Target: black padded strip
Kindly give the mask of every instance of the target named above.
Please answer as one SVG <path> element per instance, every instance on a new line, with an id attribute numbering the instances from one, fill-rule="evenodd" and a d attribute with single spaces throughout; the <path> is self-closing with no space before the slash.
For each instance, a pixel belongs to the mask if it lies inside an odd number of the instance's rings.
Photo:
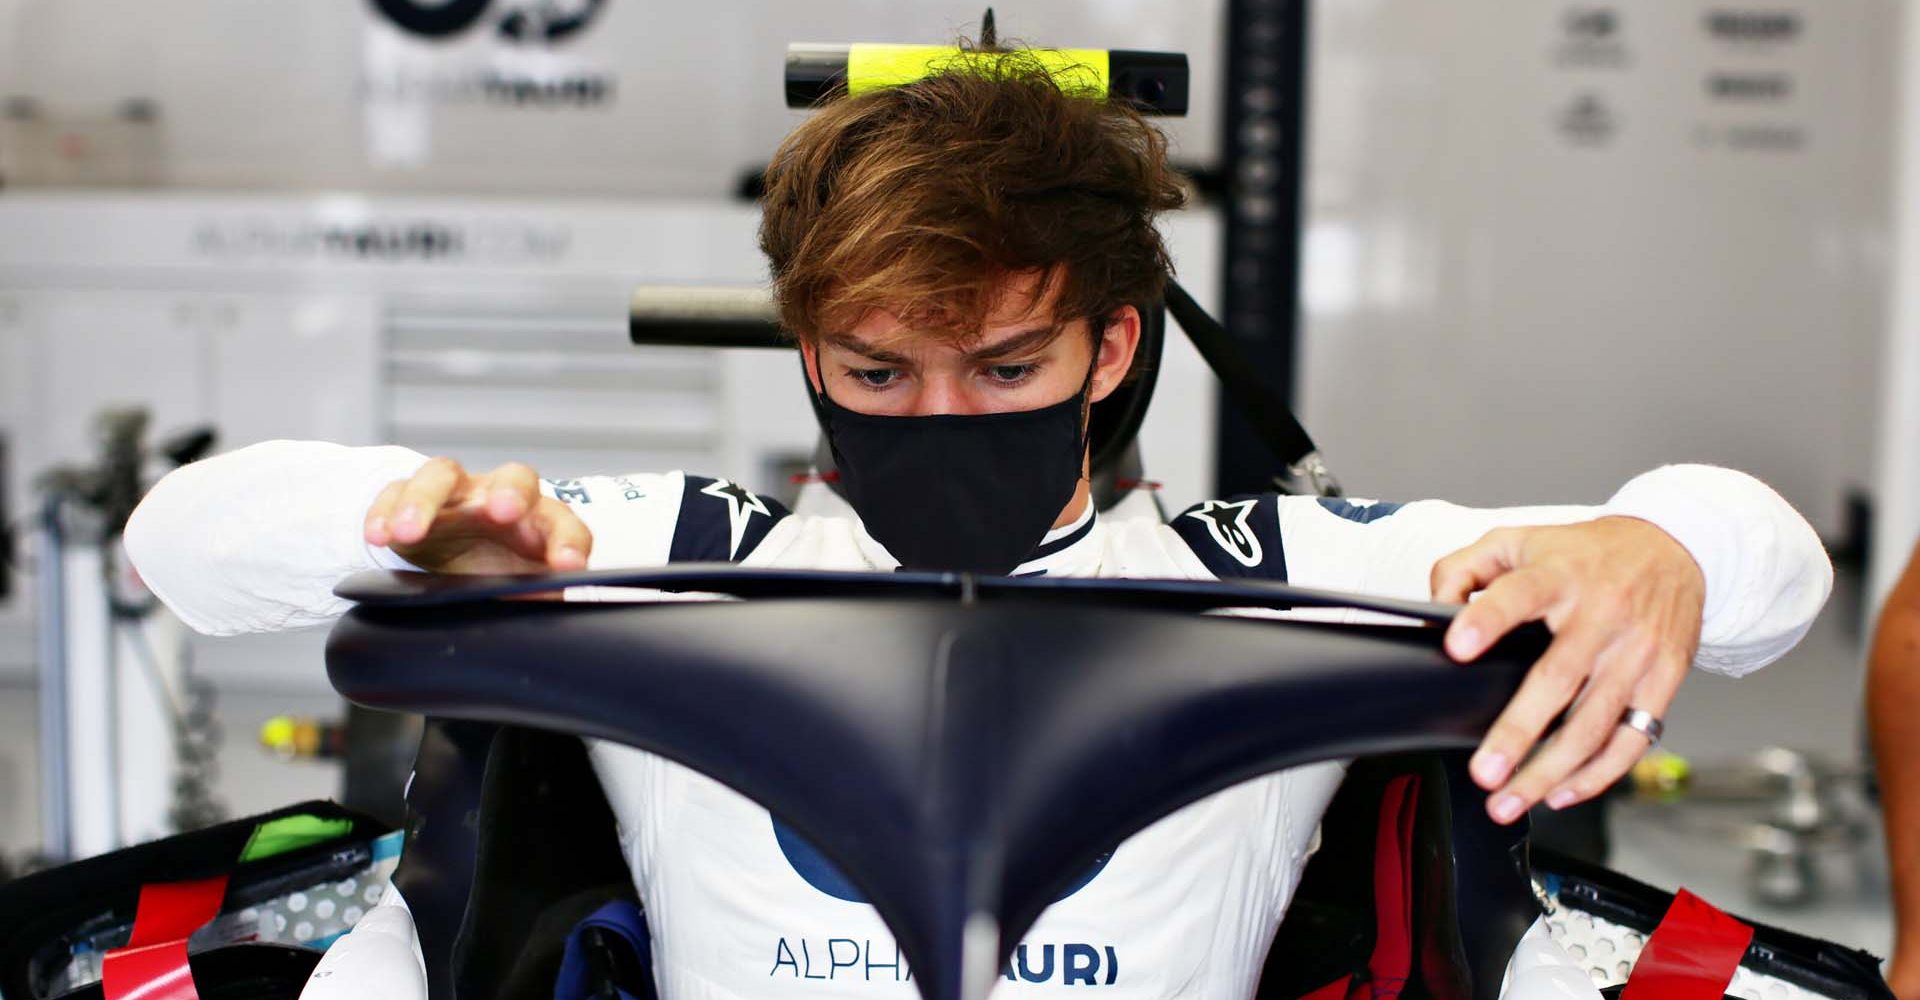
<path id="1" fill-rule="evenodd" d="M 1352 609 L 1399 616 L 1430 625 L 1448 625 L 1460 606 L 1309 589 L 1261 580 L 1222 580 L 1004 577 L 925 572 L 865 573 L 791 569 L 744 569 L 730 565 L 691 564 L 640 570 L 619 569 L 536 575 L 442 576 L 396 571 L 370 571 L 357 574 L 335 587 L 335 595 L 372 607 L 421 607 L 475 603 L 586 586 L 720 594 L 749 599 L 801 598 L 952 599 L 968 602 L 1003 599 L 1097 606 L 1189 611 L 1235 608 L 1282 610 L 1308 608 Z"/>

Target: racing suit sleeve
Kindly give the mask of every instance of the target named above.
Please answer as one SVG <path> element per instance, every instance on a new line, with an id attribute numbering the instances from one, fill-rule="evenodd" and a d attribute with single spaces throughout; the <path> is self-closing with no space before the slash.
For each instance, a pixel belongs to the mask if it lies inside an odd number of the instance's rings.
<path id="1" fill-rule="evenodd" d="M 1615 515 L 1633 516 L 1651 522 L 1678 540 L 1701 566 L 1706 583 L 1701 642 L 1694 666 L 1737 677 L 1777 660 L 1800 640 L 1825 602 L 1832 585 L 1832 567 L 1812 527 L 1773 490 L 1755 478 L 1733 470 L 1701 465 L 1677 465 L 1658 468 L 1630 480 L 1604 505 L 1475 509 L 1435 500 L 1400 504 L 1270 494 L 1196 505 L 1175 518 L 1172 525 L 1213 575 L 1282 579 L 1301 586 L 1420 600 L 1430 599 L 1430 571 L 1436 561 L 1498 527 L 1562 524 Z"/>
<path id="2" fill-rule="evenodd" d="M 131 517 L 125 531 L 126 552 L 148 587 L 192 629 L 213 636 L 303 628 L 328 622 L 351 606 L 331 592 L 340 581 L 362 570 L 410 568 L 404 560 L 386 548 L 367 545 L 362 534 L 365 513 L 381 489 L 391 481 L 411 476 L 427 458 L 417 452 L 393 446 L 355 448 L 322 442 L 280 440 L 260 443 L 176 469 L 156 484 Z M 542 492 L 568 503 L 595 537 L 590 566 L 648 566 L 666 563 L 672 553 L 686 475 L 669 473 L 542 482 Z"/>

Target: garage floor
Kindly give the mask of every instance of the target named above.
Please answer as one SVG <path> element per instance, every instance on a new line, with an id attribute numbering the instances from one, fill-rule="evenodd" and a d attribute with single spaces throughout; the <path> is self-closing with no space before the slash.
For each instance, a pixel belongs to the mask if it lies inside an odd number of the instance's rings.
<path id="1" fill-rule="evenodd" d="M 1709 768 L 1768 746 L 1784 746 L 1837 764 L 1859 762 L 1864 744 L 1863 711 L 1864 643 L 1858 579 L 1842 573 L 1831 601 L 1807 638 L 1782 661 L 1750 677 L 1736 680 L 1698 674 L 1683 688 L 1669 716 L 1665 746 L 1689 758 L 1697 768 Z M 1721 907 L 1762 922 L 1853 945 L 1884 956 L 1892 940 L 1891 904 L 1879 814 L 1866 805 L 1867 837 L 1856 851 L 1821 854 L 1815 865 L 1819 890 L 1806 906 L 1784 908 L 1755 901 L 1748 889 L 1749 855 L 1729 845 L 1728 830 L 1761 816 L 1764 810 L 1752 808 L 1629 804 L 1612 810 L 1613 866 L 1642 880 L 1667 888 L 1683 885 Z"/>

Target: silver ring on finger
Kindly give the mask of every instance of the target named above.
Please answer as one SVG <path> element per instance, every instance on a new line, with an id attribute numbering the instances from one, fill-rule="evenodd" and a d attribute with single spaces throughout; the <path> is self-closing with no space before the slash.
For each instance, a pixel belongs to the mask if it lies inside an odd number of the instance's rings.
<path id="1" fill-rule="evenodd" d="M 1643 735 L 1651 745 L 1658 745 L 1664 732 L 1664 724 L 1661 718 L 1646 710 L 1635 708 L 1628 708 L 1623 713 L 1619 724 Z"/>

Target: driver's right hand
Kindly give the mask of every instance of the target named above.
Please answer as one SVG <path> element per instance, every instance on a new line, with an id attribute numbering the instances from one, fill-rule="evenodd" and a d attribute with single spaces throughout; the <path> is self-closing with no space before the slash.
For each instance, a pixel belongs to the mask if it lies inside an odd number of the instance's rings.
<path id="1" fill-rule="evenodd" d="M 382 490 L 365 514 L 364 535 L 368 544 L 387 547 L 423 571 L 452 574 L 519 573 L 585 569 L 592 542 L 590 530 L 563 502 L 541 495 L 535 470 L 521 463 L 508 463 L 486 473 L 470 473 L 449 457 L 429 459 L 411 478 L 393 481 Z"/>

